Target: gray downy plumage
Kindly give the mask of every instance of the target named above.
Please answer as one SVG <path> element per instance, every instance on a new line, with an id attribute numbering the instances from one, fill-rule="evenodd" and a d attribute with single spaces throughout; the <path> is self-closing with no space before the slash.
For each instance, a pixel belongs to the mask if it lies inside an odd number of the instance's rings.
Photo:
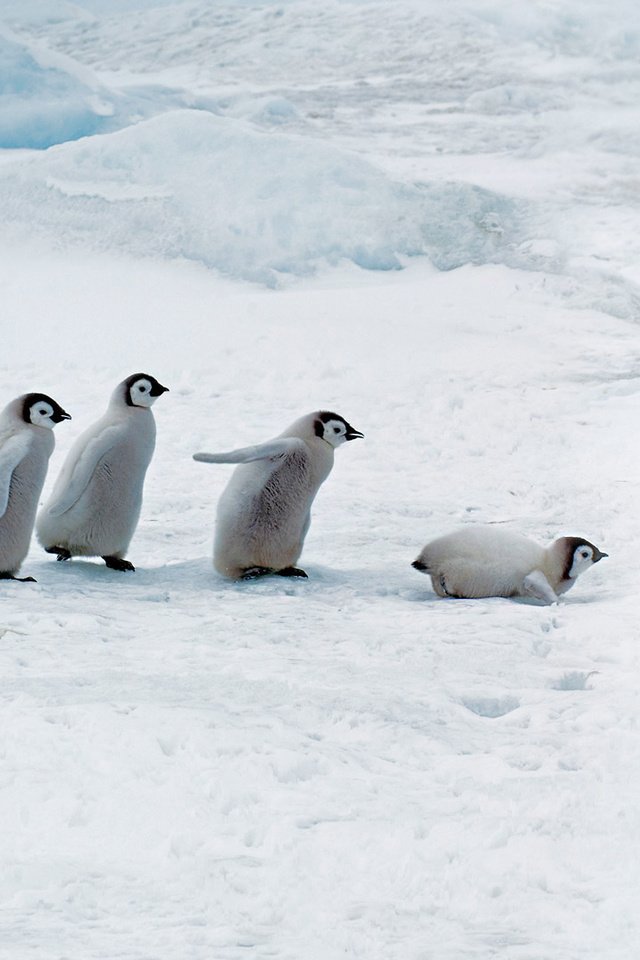
<path id="1" fill-rule="evenodd" d="M 55 400 L 43 393 L 29 393 L 12 400 L 0 414 L 0 579 L 15 579 L 29 548 L 39 499 L 46 475 L 50 457 L 55 445 L 52 429 L 56 424 L 70 417 Z"/>
<path id="2" fill-rule="evenodd" d="M 126 378 L 114 389 L 106 413 L 75 441 L 60 472 L 50 498 L 38 516 L 36 527 L 38 539 L 46 551 L 58 554 L 58 559 L 67 559 L 72 556 L 102 556 L 109 566 L 122 570 L 134 570 L 132 563 L 123 559 L 137 526 L 141 508 L 145 476 L 155 448 L 156 426 L 150 407 L 161 394 L 168 390 L 149 374 L 139 373 Z"/>
<path id="3" fill-rule="evenodd" d="M 579 537 L 561 537 L 545 548 L 521 534 L 493 526 L 478 525 L 466 527 L 432 541 L 426 545 L 411 566 L 430 576 L 434 591 L 441 597 L 471 598 L 492 597 L 527 597 L 550 603 L 557 602 L 559 596 L 571 588 L 580 574 L 607 555 L 590 542 Z"/>
<path id="4" fill-rule="evenodd" d="M 238 464 L 218 503 L 214 549 L 214 566 L 220 574 L 234 579 L 249 578 L 268 573 L 305 577 L 305 572 L 295 567 L 310 523 L 310 509 L 317 492 L 333 467 L 335 448 L 343 443 L 364 436 L 338 414 L 327 411 L 316 411 L 300 418 L 276 438 L 258 445 L 220 454 L 198 453 L 193 458 L 201 462 Z"/>

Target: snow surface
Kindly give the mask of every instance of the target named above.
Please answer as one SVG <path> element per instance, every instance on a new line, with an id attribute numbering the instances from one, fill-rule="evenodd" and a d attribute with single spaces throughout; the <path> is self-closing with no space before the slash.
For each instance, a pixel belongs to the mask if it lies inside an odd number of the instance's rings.
<path id="1" fill-rule="evenodd" d="M 75 418 L 59 427 L 44 499 L 75 436 L 102 413 L 115 383 L 135 370 L 148 370 L 172 389 L 155 404 L 158 441 L 127 577 L 88 560 L 59 565 L 34 544 L 23 568 L 38 585 L 4 584 L 0 593 L 0 960 L 339 960 L 636 960 L 640 874 L 637 574 L 640 388 L 638 182 L 639 16 L 632 2 L 381 2 L 171 4 L 30 2 L 1 4 L 4 97 L 0 127 L 12 148 L 0 153 L 3 402 L 29 389 L 50 392 Z M 247 445 L 273 436 L 301 413 L 335 408 L 367 436 L 337 451 L 335 469 L 319 493 L 302 560 L 309 581 L 230 584 L 215 575 L 210 560 L 215 506 L 232 468 L 193 463 L 193 451 Z M 609 553 L 555 608 L 500 600 L 440 601 L 410 564 L 428 538 L 474 521 L 504 523 L 544 543 L 561 534 L 583 534 Z"/>

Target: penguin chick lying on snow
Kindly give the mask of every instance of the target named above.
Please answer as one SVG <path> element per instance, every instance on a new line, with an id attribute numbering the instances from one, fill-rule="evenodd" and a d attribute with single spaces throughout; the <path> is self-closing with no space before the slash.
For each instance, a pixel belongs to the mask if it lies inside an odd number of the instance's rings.
<path id="1" fill-rule="evenodd" d="M 434 590 L 441 597 L 467 598 L 498 597 L 521 597 L 534 598 L 549 603 L 557 602 L 560 596 L 573 586 L 578 575 L 608 555 L 586 540 L 576 537 L 561 537 L 546 548 L 515 532 L 488 526 L 464 528 L 432 541 L 426 545 L 411 566 L 430 576 Z"/>
<path id="2" fill-rule="evenodd" d="M 109 568 L 123 571 L 136 569 L 130 561 L 123 559 L 135 530 L 140 513 L 145 475 L 154 451 L 156 431 L 154 418 L 150 408 L 157 398 L 168 389 L 148 374 L 138 373 L 130 376 L 115 388 L 105 414 L 76 440 L 69 453 L 56 482 L 51 498 L 39 514 L 36 528 L 39 541 L 47 552 L 57 554 L 57 560 L 67 560 L 73 556 L 101 556 Z"/>
<path id="3" fill-rule="evenodd" d="M 51 397 L 40 393 L 31 393 L 16 398 L 0 413 L 0 578 L 35 582 L 33 577 L 19 578 L 15 577 L 28 551 L 39 498 L 44 482 L 50 457 L 55 445 L 52 429 L 56 424 L 71 417 Z"/>
<path id="4" fill-rule="evenodd" d="M 310 508 L 319 488 L 332 469 L 335 448 L 343 443 L 364 436 L 338 414 L 326 411 L 317 411 L 302 417 L 276 438 L 259 445 L 219 454 L 197 453 L 193 458 L 204 463 L 239 463 L 218 503 L 214 552 L 214 567 L 222 575 L 235 579 L 252 579 L 269 574 L 284 576 L 306 577 L 307 573 L 296 567 L 310 523 Z"/>

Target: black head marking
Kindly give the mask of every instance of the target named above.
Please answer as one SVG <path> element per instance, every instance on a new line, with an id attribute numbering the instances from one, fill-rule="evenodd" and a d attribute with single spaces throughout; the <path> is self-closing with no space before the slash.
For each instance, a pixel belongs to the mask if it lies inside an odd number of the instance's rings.
<path id="1" fill-rule="evenodd" d="M 27 423 L 31 423 L 30 415 L 32 407 L 39 402 L 46 403 L 52 408 L 53 412 L 51 419 L 55 424 L 72 417 L 53 399 L 49 396 L 42 393 L 30 393 L 24 396 L 21 414 L 23 421 Z"/>
<path id="2" fill-rule="evenodd" d="M 609 555 L 602 552 L 592 543 L 582 538 L 569 536 L 562 539 L 566 547 L 562 577 L 563 580 L 567 580 L 572 567 L 576 550 L 581 547 L 588 547 L 592 551 L 593 563 L 596 563 L 603 558 Z"/>
<path id="3" fill-rule="evenodd" d="M 347 421 L 340 415 L 334 412 L 330 411 L 321 411 L 318 415 L 321 421 L 324 423 L 334 420 L 341 422 L 347 426 L 348 426 Z"/>
<path id="4" fill-rule="evenodd" d="M 351 426 L 341 415 L 331 411 L 320 411 L 317 416 L 314 425 L 315 434 L 320 437 L 324 437 L 324 425 L 332 420 L 342 423 L 345 428 L 345 440 L 351 440 L 358 438 L 362 438 L 364 435 Z"/>
<path id="5" fill-rule="evenodd" d="M 157 397 L 170 389 L 161 384 L 151 375 L 144 373 L 136 373 L 126 378 L 124 382 L 125 392 L 125 400 L 127 405 L 132 406 L 137 406 L 133 402 L 131 396 L 131 388 L 138 380 L 145 379 L 151 384 L 150 396 Z"/>

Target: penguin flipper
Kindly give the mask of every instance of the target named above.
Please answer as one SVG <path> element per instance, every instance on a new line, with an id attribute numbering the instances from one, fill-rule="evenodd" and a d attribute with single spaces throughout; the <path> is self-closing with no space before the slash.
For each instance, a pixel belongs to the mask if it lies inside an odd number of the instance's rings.
<path id="1" fill-rule="evenodd" d="M 115 425 L 105 429 L 87 443 L 75 464 L 69 480 L 63 491 L 47 509 L 48 514 L 54 517 L 63 515 L 78 501 L 88 486 L 99 463 L 106 453 L 116 445 L 121 431 L 121 425 Z"/>
<path id="2" fill-rule="evenodd" d="M 523 579 L 523 595 L 540 600 L 550 604 L 558 602 L 558 597 L 544 574 L 539 570 L 534 570 Z"/>
<path id="3" fill-rule="evenodd" d="M 286 437 L 276 439 L 257 445 L 239 449 L 224 453 L 197 453 L 193 455 L 193 459 L 199 462 L 214 463 L 246 463 L 258 460 L 276 459 L 285 455 L 304 448 L 304 442 L 298 438 Z"/>
<path id="4" fill-rule="evenodd" d="M 11 482 L 14 471 L 27 454 L 31 443 L 31 437 L 25 433 L 21 433 L 12 436 L 4 443 L 0 452 L 0 518 L 5 514 L 9 500 Z"/>

